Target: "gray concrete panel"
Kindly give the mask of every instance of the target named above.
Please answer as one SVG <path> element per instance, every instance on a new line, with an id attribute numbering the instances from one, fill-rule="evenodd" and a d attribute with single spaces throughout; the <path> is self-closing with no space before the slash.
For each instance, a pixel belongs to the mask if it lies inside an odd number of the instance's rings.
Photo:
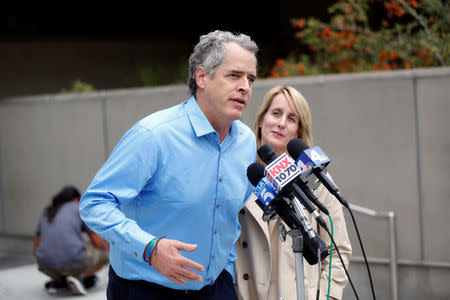
<path id="1" fill-rule="evenodd" d="M 409 80 L 381 81 L 361 81 L 356 84 L 344 84 L 326 85 L 318 90 L 313 98 L 306 89 L 305 94 L 310 103 L 313 117 L 313 131 L 316 142 L 332 160 L 329 170 L 347 200 L 356 204 L 376 210 L 392 210 L 398 214 L 399 256 L 411 259 L 419 259 L 418 224 L 416 220 L 418 215 L 418 200 L 415 186 L 416 182 L 414 117 L 412 98 L 412 86 Z M 365 244 L 369 254 L 377 249 L 377 237 L 381 238 L 384 234 L 372 230 L 372 225 L 359 229 L 371 238 Z M 399 171 L 408 174 L 409 178 L 400 176 Z M 406 208 L 403 204 L 404 200 L 410 203 Z"/>
<path id="2" fill-rule="evenodd" d="M 401 265 L 399 268 L 398 287 L 398 299 L 403 300 L 414 300 L 433 299 L 446 300 L 450 298 L 450 289 L 447 284 L 450 280 L 450 272 L 446 269 L 435 269 L 426 267 L 422 267 Z M 391 278 L 388 265 L 370 264 L 376 297 L 378 299 L 388 300 L 392 299 L 391 294 Z M 365 265 L 362 263 L 357 263 L 351 262 L 349 270 L 350 275 L 358 293 L 360 299 L 373 299 L 371 294 L 370 285 Z M 349 283 L 344 290 L 343 299 L 356 299 Z"/>
<path id="3" fill-rule="evenodd" d="M 172 86 L 131 90 L 120 90 L 105 93 L 106 103 L 107 132 L 108 136 L 108 155 L 111 153 L 117 143 L 127 130 L 131 128 L 137 121 L 157 111 L 168 108 L 174 105 L 181 103 L 189 98 L 187 86 L 183 85 L 179 86 Z"/>
<path id="4" fill-rule="evenodd" d="M 101 126 L 99 102 L 94 98 L 81 101 L 55 101 L 30 103 L 24 102 L 4 104 L 0 109 L 1 139 L 1 158 L 3 195 L 5 214 L 5 232 L 12 234 L 33 234 L 42 209 L 50 203 L 51 197 L 65 184 L 75 184 L 82 192 L 99 167 L 98 163 L 103 156 L 103 148 L 101 144 L 103 132 Z"/>
<path id="5" fill-rule="evenodd" d="M 422 299 L 445 300 L 450 299 L 450 289 L 449 285 L 450 279 L 450 274 L 449 269 L 439 269 L 424 267 L 400 266 L 399 271 L 401 275 L 398 279 L 399 281 L 399 299 Z"/>
<path id="6" fill-rule="evenodd" d="M 450 243 L 450 232 L 447 228 L 449 223 L 450 215 L 450 127 L 449 119 L 450 109 L 450 77 L 445 78 L 419 79 L 417 83 L 419 126 L 422 180 L 423 186 L 422 194 L 423 200 L 424 240 L 425 259 L 436 261 L 450 261 L 450 251 L 447 250 Z"/>
<path id="7" fill-rule="evenodd" d="M 373 299 L 371 291 L 369 278 L 364 264 L 351 262 L 350 263 L 348 270 L 356 291 L 358 293 L 359 299 L 363 300 Z M 387 300 L 391 299 L 390 279 L 389 268 L 385 265 L 370 265 L 372 277 L 374 284 L 375 294 L 377 299 Z M 347 284 L 344 290 L 342 299 L 356 299 L 355 295 L 349 282 Z M 321 281 L 321 285 L 327 283 Z"/>

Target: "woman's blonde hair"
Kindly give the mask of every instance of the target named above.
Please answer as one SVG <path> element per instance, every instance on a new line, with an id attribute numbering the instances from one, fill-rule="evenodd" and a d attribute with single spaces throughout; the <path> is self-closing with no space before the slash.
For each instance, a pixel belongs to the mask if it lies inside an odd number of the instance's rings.
<path id="1" fill-rule="evenodd" d="M 260 125 L 272 102 L 275 96 L 281 93 L 285 95 L 287 99 L 291 99 L 293 102 L 299 116 L 298 132 L 297 136 L 304 141 L 312 148 L 311 119 L 311 115 L 309 106 L 306 100 L 301 93 L 294 88 L 290 86 L 276 86 L 268 91 L 265 95 L 263 102 L 258 111 L 256 115 L 256 118 L 254 126 L 254 133 L 256 137 L 258 150 L 261 145 L 261 130 Z"/>

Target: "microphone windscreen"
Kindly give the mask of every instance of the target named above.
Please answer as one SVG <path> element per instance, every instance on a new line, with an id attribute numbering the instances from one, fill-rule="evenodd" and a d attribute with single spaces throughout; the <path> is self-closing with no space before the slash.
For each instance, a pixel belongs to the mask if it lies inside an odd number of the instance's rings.
<path id="1" fill-rule="evenodd" d="M 275 152 L 272 147 L 266 144 L 264 145 L 262 145 L 257 151 L 258 155 L 263 162 L 267 164 L 269 164 L 277 158 L 277 156 Z"/>
<path id="2" fill-rule="evenodd" d="M 263 165 L 259 163 L 255 162 L 255 163 L 250 164 L 247 169 L 247 177 L 254 187 L 255 186 L 259 183 L 259 182 L 265 175 L 265 169 Z"/>
<path id="3" fill-rule="evenodd" d="M 287 145 L 287 150 L 290 156 L 295 160 L 297 160 L 301 153 L 305 150 L 309 148 L 308 144 L 299 138 L 294 138 L 290 140 Z"/>

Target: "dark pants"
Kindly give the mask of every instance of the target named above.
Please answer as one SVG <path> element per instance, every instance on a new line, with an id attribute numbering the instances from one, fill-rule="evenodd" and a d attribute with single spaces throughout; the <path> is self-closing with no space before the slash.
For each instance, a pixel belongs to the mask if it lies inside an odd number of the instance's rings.
<path id="1" fill-rule="evenodd" d="M 176 300 L 180 299 L 187 300 L 237 300 L 237 298 L 232 280 L 232 276 L 224 269 L 213 284 L 204 287 L 200 290 L 196 291 L 190 290 L 176 290 L 164 287 L 150 282 L 124 279 L 118 276 L 110 265 L 109 272 L 109 280 L 107 290 L 107 300 Z"/>

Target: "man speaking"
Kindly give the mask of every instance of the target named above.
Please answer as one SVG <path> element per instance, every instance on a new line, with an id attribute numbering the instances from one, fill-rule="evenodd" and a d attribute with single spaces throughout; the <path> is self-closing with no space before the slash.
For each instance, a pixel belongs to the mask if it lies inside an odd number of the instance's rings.
<path id="1" fill-rule="evenodd" d="M 189 59 L 189 79 L 190 99 L 178 105 L 155 113 L 139 121 L 123 136 L 82 197 L 80 204 L 80 215 L 89 227 L 110 242 L 110 266 L 107 299 L 237 299 L 233 284 L 233 263 L 236 257 L 234 245 L 240 234 L 238 214 L 251 190 L 251 186 L 246 177 L 247 166 L 256 160 L 256 144 L 254 136 L 248 127 L 238 120 L 250 99 L 253 83 L 256 77 L 256 59 L 257 45 L 246 35 L 220 31 L 215 31 L 201 37 Z"/>

